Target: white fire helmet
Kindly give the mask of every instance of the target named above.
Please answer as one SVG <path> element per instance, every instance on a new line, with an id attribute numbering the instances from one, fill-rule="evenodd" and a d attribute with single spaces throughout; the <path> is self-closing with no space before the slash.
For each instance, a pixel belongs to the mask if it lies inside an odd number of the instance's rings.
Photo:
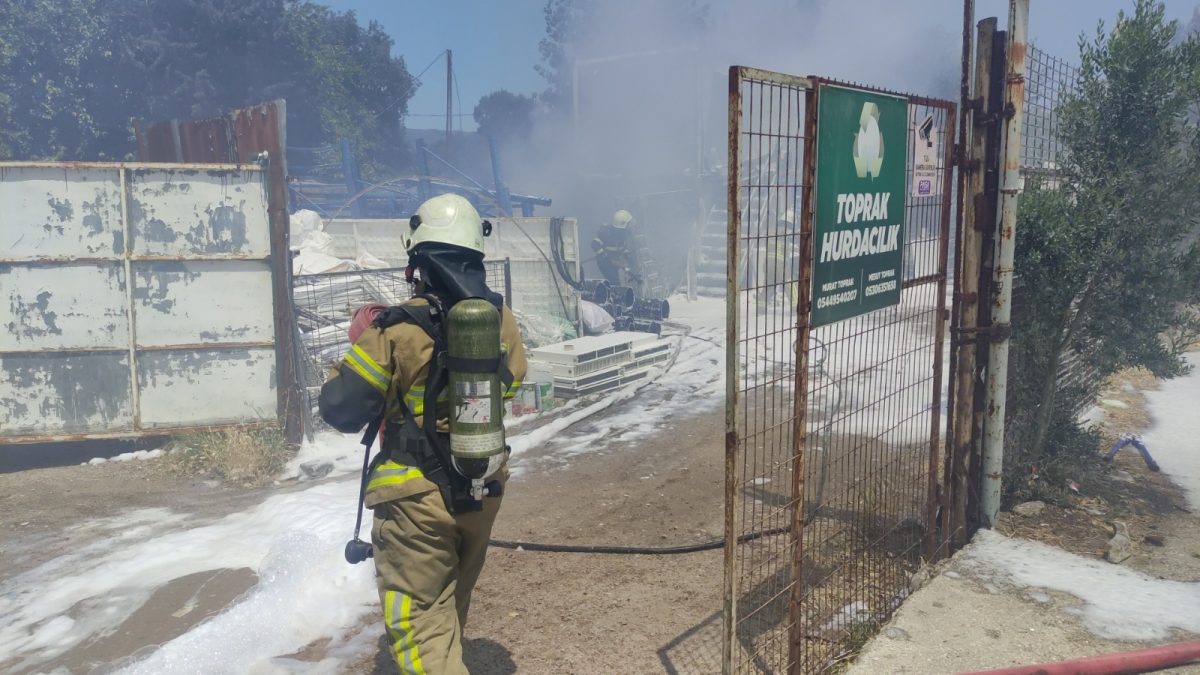
<path id="1" fill-rule="evenodd" d="M 410 226 L 402 237 L 406 251 L 411 252 L 419 244 L 430 242 L 448 244 L 484 253 L 483 238 L 491 233 L 491 223 L 482 219 L 474 206 L 465 198 L 456 194 L 449 193 L 436 196 L 425 201 L 410 220 Z"/>
<path id="2" fill-rule="evenodd" d="M 612 225 L 619 229 L 624 229 L 630 226 L 634 220 L 633 215 L 628 210 L 622 209 L 615 212 L 612 218 Z"/>

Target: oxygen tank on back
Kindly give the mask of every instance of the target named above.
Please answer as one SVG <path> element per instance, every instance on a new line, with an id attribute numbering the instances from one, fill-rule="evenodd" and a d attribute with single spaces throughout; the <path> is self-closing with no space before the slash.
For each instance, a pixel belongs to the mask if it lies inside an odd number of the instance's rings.
<path id="1" fill-rule="evenodd" d="M 484 481 L 502 467 L 507 456 L 503 420 L 503 392 L 497 368 L 501 360 L 500 313 L 490 302 L 475 297 L 456 302 L 447 314 L 447 366 L 452 409 L 449 419 L 451 456 L 455 469 L 472 482 L 474 499 L 482 500 Z"/>

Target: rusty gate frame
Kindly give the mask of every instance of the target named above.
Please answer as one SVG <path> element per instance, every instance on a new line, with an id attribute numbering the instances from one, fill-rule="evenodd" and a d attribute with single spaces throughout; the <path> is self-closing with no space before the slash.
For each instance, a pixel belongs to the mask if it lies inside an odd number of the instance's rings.
<path id="1" fill-rule="evenodd" d="M 805 666 L 799 652 L 805 629 L 800 611 L 804 588 L 798 581 L 803 565 L 805 451 L 807 447 L 806 413 L 808 404 L 813 231 L 815 215 L 816 144 L 819 91 L 823 84 L 903 97 L 911 117 L 915 105 L 944 111 L 944 123 L 938 227 L 937 267 L 934 273 L 902 280 L 901 293 L 917 286 L 935 285 L 936 299 L 928 454 L 923 546 L 926 562 L 945 554 L 950 544 L 946 531 L 939 533 L 939 507 L 944 510 L 946 496 L 940 488 L 944 449 L 941 440 L 945 425 L 940 408 L 944 399 L 943 356 L 946 350 L 950 307 L 947 301 L 954 169 L 956 165 L 957 104 L 953 102 L 814 76 L 796 76 L 742 66 L 729 67 L 727 203 L 727 255 L 725 467 L 725 520 L 724 583 L 722 597 L 722 673 L 738 673 L 738 548 L 757 538 L 787 533 L 792 587 L 778 592 L 777 597 L 787 593 L 789 630 L 786 668 L 789 673 L 800 673 Z M 793 296 L 796 310 L 791 441 L 791 512 L 789 524 L 761 532 L 742 533 L 739 515 L 742 489 L 740 462 L 745 451 L 739 433 L 744 403 L 739 399 L 740 349 L 739 294 L 747 289 L 741 285 L 739 265 L 743 232 L 741 189 L 744 82 L 804 91 L 803 165 L 799 187 L 800 194 L 799 269 L 790 268 L 798 285 Z M 765 239 L 761 234 L 747 239 Z"/>

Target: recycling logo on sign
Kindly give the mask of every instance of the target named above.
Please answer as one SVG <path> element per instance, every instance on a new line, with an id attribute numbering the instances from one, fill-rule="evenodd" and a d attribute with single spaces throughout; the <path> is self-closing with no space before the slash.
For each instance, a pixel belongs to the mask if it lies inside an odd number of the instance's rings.
<path id="1" fill-rule="evenodd" d="M 872 179 L 879 178 L 884 154 L 884 141 L 879 126 L 879 107 L 873 102 L 865 102 L 860 115 L 859 129 L 855 137 L 853 148 L 853 155 L 856 173 L 859 178 L 866 178 L 869 174 Z"/>

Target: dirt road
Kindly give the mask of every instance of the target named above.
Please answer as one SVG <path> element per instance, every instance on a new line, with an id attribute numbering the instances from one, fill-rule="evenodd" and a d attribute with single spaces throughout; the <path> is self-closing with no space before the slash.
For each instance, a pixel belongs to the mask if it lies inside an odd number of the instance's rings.
<path id="1" fill-rule="evenodd" d="M 598 673 L 711 672 L 719 667 L 719 600 L 722 575 L 720 551 L 671 556 L 627 556 L 525 552 L 493 549 L 476 593 L 467 630 L 466 654 L 472 673 Z M 508 494 L 494 534 L 497 538 L 556 543 L 666 546 L 720 538 L 722 514 L 723 419 L 716 413 L 670 423 L 658 436 L 630 447 L 612 447 L 600 454 L 579 456 L 567 466 L 518 480 Z M 394 673 L 385 651 L 354 668 L 357 673 Z"/>
<path id="2" fill-rule="evenodd" d="M 466 652 L 473 673 L 711 672 L 717 664 L 721 573 L 721 551 L 675 556 L 626 556 L 540 553 L 493 549 L 473 605 Z M 556 543 L 666 546 L 720 538 L 722 513 L 723 419 L 717 412 L 665 421 L 660 431 L 635 443 L 598 440 L 593 451 L 574 452 L 569 460 L 541 461 L 536 448 L 524 459 L 535 468 L 513 479 L 495 533 L 496 538 Z M 175 531 L 249 509 L 273 495 L 312 489 L 312 483 L 249 491 L 221 487 L 212 482 L 172 476 L 155 460 L 40 469 L 0 475 L 0 508 L 4 512 L 0 565 L 7 580 L 86 546 L 103 552 L 121 547 L 120 538 L 143 526 Z M 251 570 L 217 568 L 178 577 L 156 588 L 135 613 L 61 657 L 33 664 L 0 663 L 0 671 L 31 672 L 60 667 L 72 673 L 111 668 L 187 632 L 206 619 L 230 607 L 259 580 Z M 336 666 L 336 670 L 359 673 L 394 672 L 382 642 L 374 655 Z M 290 657 L 320 670 L 329 656 L 320 640 Z M 382 631 L 373 613 L 360 625 L 361 639 L 374 640 Z M 67 613 L 80 618 L 82 605 Z"/>

